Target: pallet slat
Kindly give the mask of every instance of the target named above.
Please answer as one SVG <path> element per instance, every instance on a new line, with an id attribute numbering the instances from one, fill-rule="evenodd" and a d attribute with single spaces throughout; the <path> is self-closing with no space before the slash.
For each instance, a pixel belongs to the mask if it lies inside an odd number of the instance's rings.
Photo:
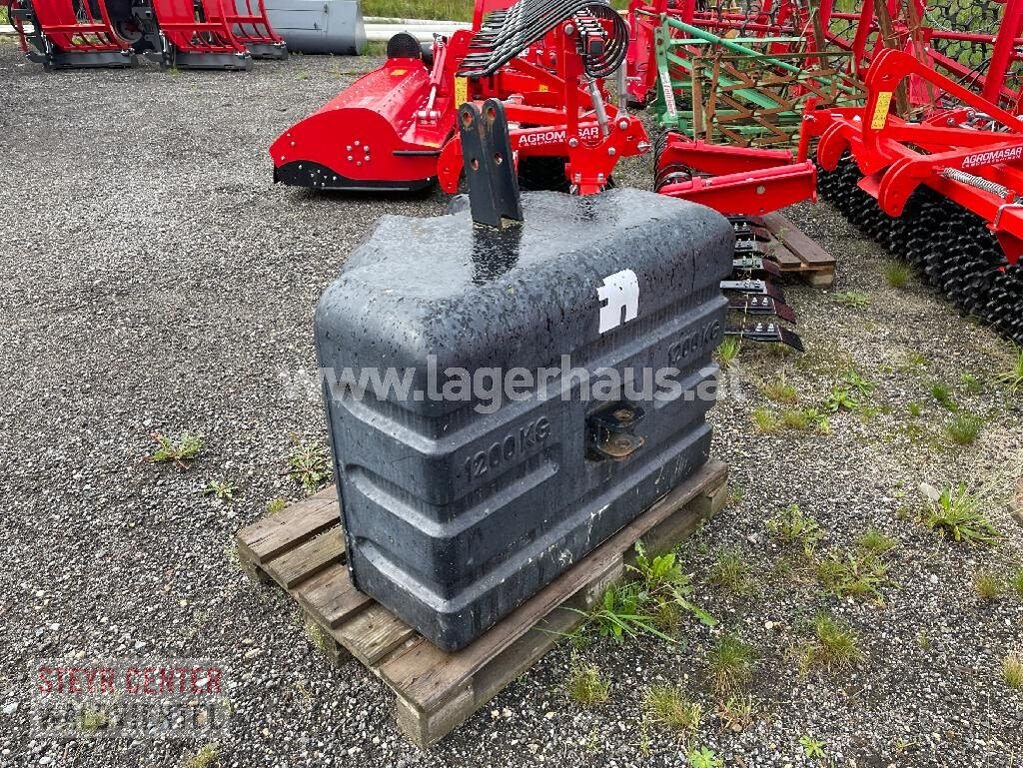
<path id="1" fill-rule="evenodd" d="M 336 524 L 333 528 L 269 561 L 266 565 L 266 572 L 279 584 L 289 591 L 303 581 L 324 570 L 332 564 L 340 563 L 345 553 L 345 542 L 342 528 Z"/>
<path id="2" fill-rule="evenodd" d="M 260 577 L 270 576 L 290 593 L 304 609 L 308 620 L 327 630 L 335 653 L 327 655 L 337 664 L 350 653 L 392 688 L 396 696 L 396 719 L 402 731 L 423 748 L 443 737 L 529 668 L 566 633 L 578 626 L 609 585 L 621 579 L 636 541 L 642 538 L 652 555 L 669 550 L 702 521 L 722 507 L 726 497 L 727 466 L 712 460 L 605 542 L 462 651 L 448 654 L 436 648 L 384 607 L 356 590 L 344 562 L 344 538 L 336 494 L 322 493 L 237 533 L 238 552 L 247 570 Z"/>
<path id="3" fill-rule="evenodd" d="M 270 515 L 238 532 L 235 539 L 243 554 L 256 564 L 261 564 L 279 555 L 301 543 L 340 524 L 336 489 L 331 487 L 293 505 L 275 515 Z"/>
<path id="4" fill-rule="evenodd" d="M 816 287 L 830 287 L 834 281 L 836 259 L 818 243 L 810 238 L 781 213 L 775 212 L 762 216 L 763 223 L 773 235 L 775 242 L 767 247 L 768 252 L 773 254 L 783 273 L 799 274 Z"/>

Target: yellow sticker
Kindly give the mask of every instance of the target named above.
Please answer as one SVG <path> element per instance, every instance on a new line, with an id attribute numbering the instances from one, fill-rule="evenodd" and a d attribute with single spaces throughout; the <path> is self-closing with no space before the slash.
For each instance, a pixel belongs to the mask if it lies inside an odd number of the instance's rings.
<path id="1" fill-rule="evenodd" d="M 389 73 L 393 76 L 401 76 L 407 73 L 408 70 L 404 69 L 394 69 Z"/>
<path id="2" fill-rule="evenodd" d="M 887 120 L 889 109 L 893 94 L 892 92 L 880 92 L 871 123 L 871 129 L 883 129 Z"/>
<path id="3" fill-rule="evenodd" d="M 540 84 L 539 87 L 539 92 L 547 92 L 550 90 L 548 86 L 544 84 Z"/>
<path id="4" fill-rule="evenodd" d="M 467 78 L 463 77 L 454 77 L 454 86 L 455 104 L 459 106 L 467 102 L 468 100 L 468 85 Z"/>

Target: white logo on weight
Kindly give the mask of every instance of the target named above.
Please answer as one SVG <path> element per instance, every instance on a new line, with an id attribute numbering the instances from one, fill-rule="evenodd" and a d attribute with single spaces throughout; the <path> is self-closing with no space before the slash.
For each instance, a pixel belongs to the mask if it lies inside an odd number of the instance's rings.
<path id="1" fill-rule="evenodd" d="M 602 334 L 636 318 L 638 314 L 639 284 L 636 274 L 631 269 L 626 269 L 603 278 L 603 286 L 598 287 L 598 296 L 602 304 L 599 319 L 599 332 Z"/>

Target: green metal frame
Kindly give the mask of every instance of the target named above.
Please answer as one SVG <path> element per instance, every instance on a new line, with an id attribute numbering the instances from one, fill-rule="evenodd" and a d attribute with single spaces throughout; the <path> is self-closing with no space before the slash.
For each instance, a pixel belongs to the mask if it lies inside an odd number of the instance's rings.
<path id="1" fill-rule="evenodd" d="M 655 34 L 655 50 L 658 73 L 658 89 L 652 105 L 658 123 L 662 128 L 678 131 L 693 138 L 708 138 L 706 125 L 701 125 L 694 107 L 694 97 L 702 99 L 706 88 L 715 83 L 729 89 L 730 97 L 747 103 L 753 114 L 765 118 L 769 116 L 771 124 L 789 134 L 791 143 L 797 142 L 803 111 L 784 108 L 791 98 L 782 101 L 772 96 L 769 88 L 732 88 L 743 83 L 715 70 L 715 63 L 732 63 L 765 72 L 774 71 L 792 76 L 787 88 L 813 83 L 817 90 L 828 90 L 836 96 L 830 106 L 851 106 L 863 103 L 862 90 L 849 76 L 842 74 L 824 74 L 825 68 L 800 66 L 790 61 L 822 58 L 830 62 L 849 55 L 843 52 L 765 53 L 780 46 L 794 48 L 806 42 L 805 38 L 796 36 L 724 38 L 663 14 Z M 739 134 L 752 145 L 760 138 L 773 133 L 753 119 L 748 124 L 728 123 L 728 132 Z M 735 110 L 714 110 L 715 117 L 735 117 L 745 114 Z M 712 122 L 710 139 L 714 139 L 719 132 Z"/>

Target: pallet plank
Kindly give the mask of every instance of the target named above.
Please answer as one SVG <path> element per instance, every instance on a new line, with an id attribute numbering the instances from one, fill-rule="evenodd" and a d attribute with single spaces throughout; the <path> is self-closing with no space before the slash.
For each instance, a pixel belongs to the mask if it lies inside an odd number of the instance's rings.
<path id="1" fill-rule="evenodd" d="M 336 639 L 347 647 L 350 652 L 367 666 L 372 666 L 416 635 L 415 631 L 378 603 L 373 603 L 364 610 L 340 625 L 333 633 Z"/>
<path id="2" fill-rule="evenodd" d="M 337 500 L 336 490 L 333 486 L 290 506 L 276 515 L 269 515 L 254 524 L 240 530 L 235 537 L 239 549 L 246 558 L 257 564 L 261 564 L 340 523 L 340 512 Z"/>
<path id="3" fill-rule="evenodd" d="M 289 591 L 306 579 L 322 571 L 332 564 L 341 562 L 345 552 L 345 542 L 343 530 L 338 524 L 333 528 L 269 561 L 266 565 L 266 571 L 276 582 Z"/>
<path id="4" fill-rule="evenodd" d="M 810 265 L 825 265 L 832 266 L 836 263 L 834 256 L 824 250 L 822 246 L 804 233 L 782 214 L 775 212 L 763 216 L 769 228 L 782 243 L 800 259 Z"/>
<path id="5" fill-rule="evenodd" d="M 724 483 L 727 476 L 727 466 L 712 460 L 696 471 L 690 479 L 673 490 L 633 521 L 463 650 L 448 655 L 424 640 L 384 663 L 380 670 L 382 676 L 420 710 L 429 711 L 440 705 L 449 691 L 455 688 L 544 617 L 600 574 L 647 532 L 709 487 L 713 488 Z"/>
<path id="6" fill-rule="evenodd" d="M 304 582 L 294 593 L 300 604 L 322 624 L 329 629 L 336 629 L 341 623 L 371 602 L 370 598 L 356 589 L 345 566 L 334 564 Z"/>

